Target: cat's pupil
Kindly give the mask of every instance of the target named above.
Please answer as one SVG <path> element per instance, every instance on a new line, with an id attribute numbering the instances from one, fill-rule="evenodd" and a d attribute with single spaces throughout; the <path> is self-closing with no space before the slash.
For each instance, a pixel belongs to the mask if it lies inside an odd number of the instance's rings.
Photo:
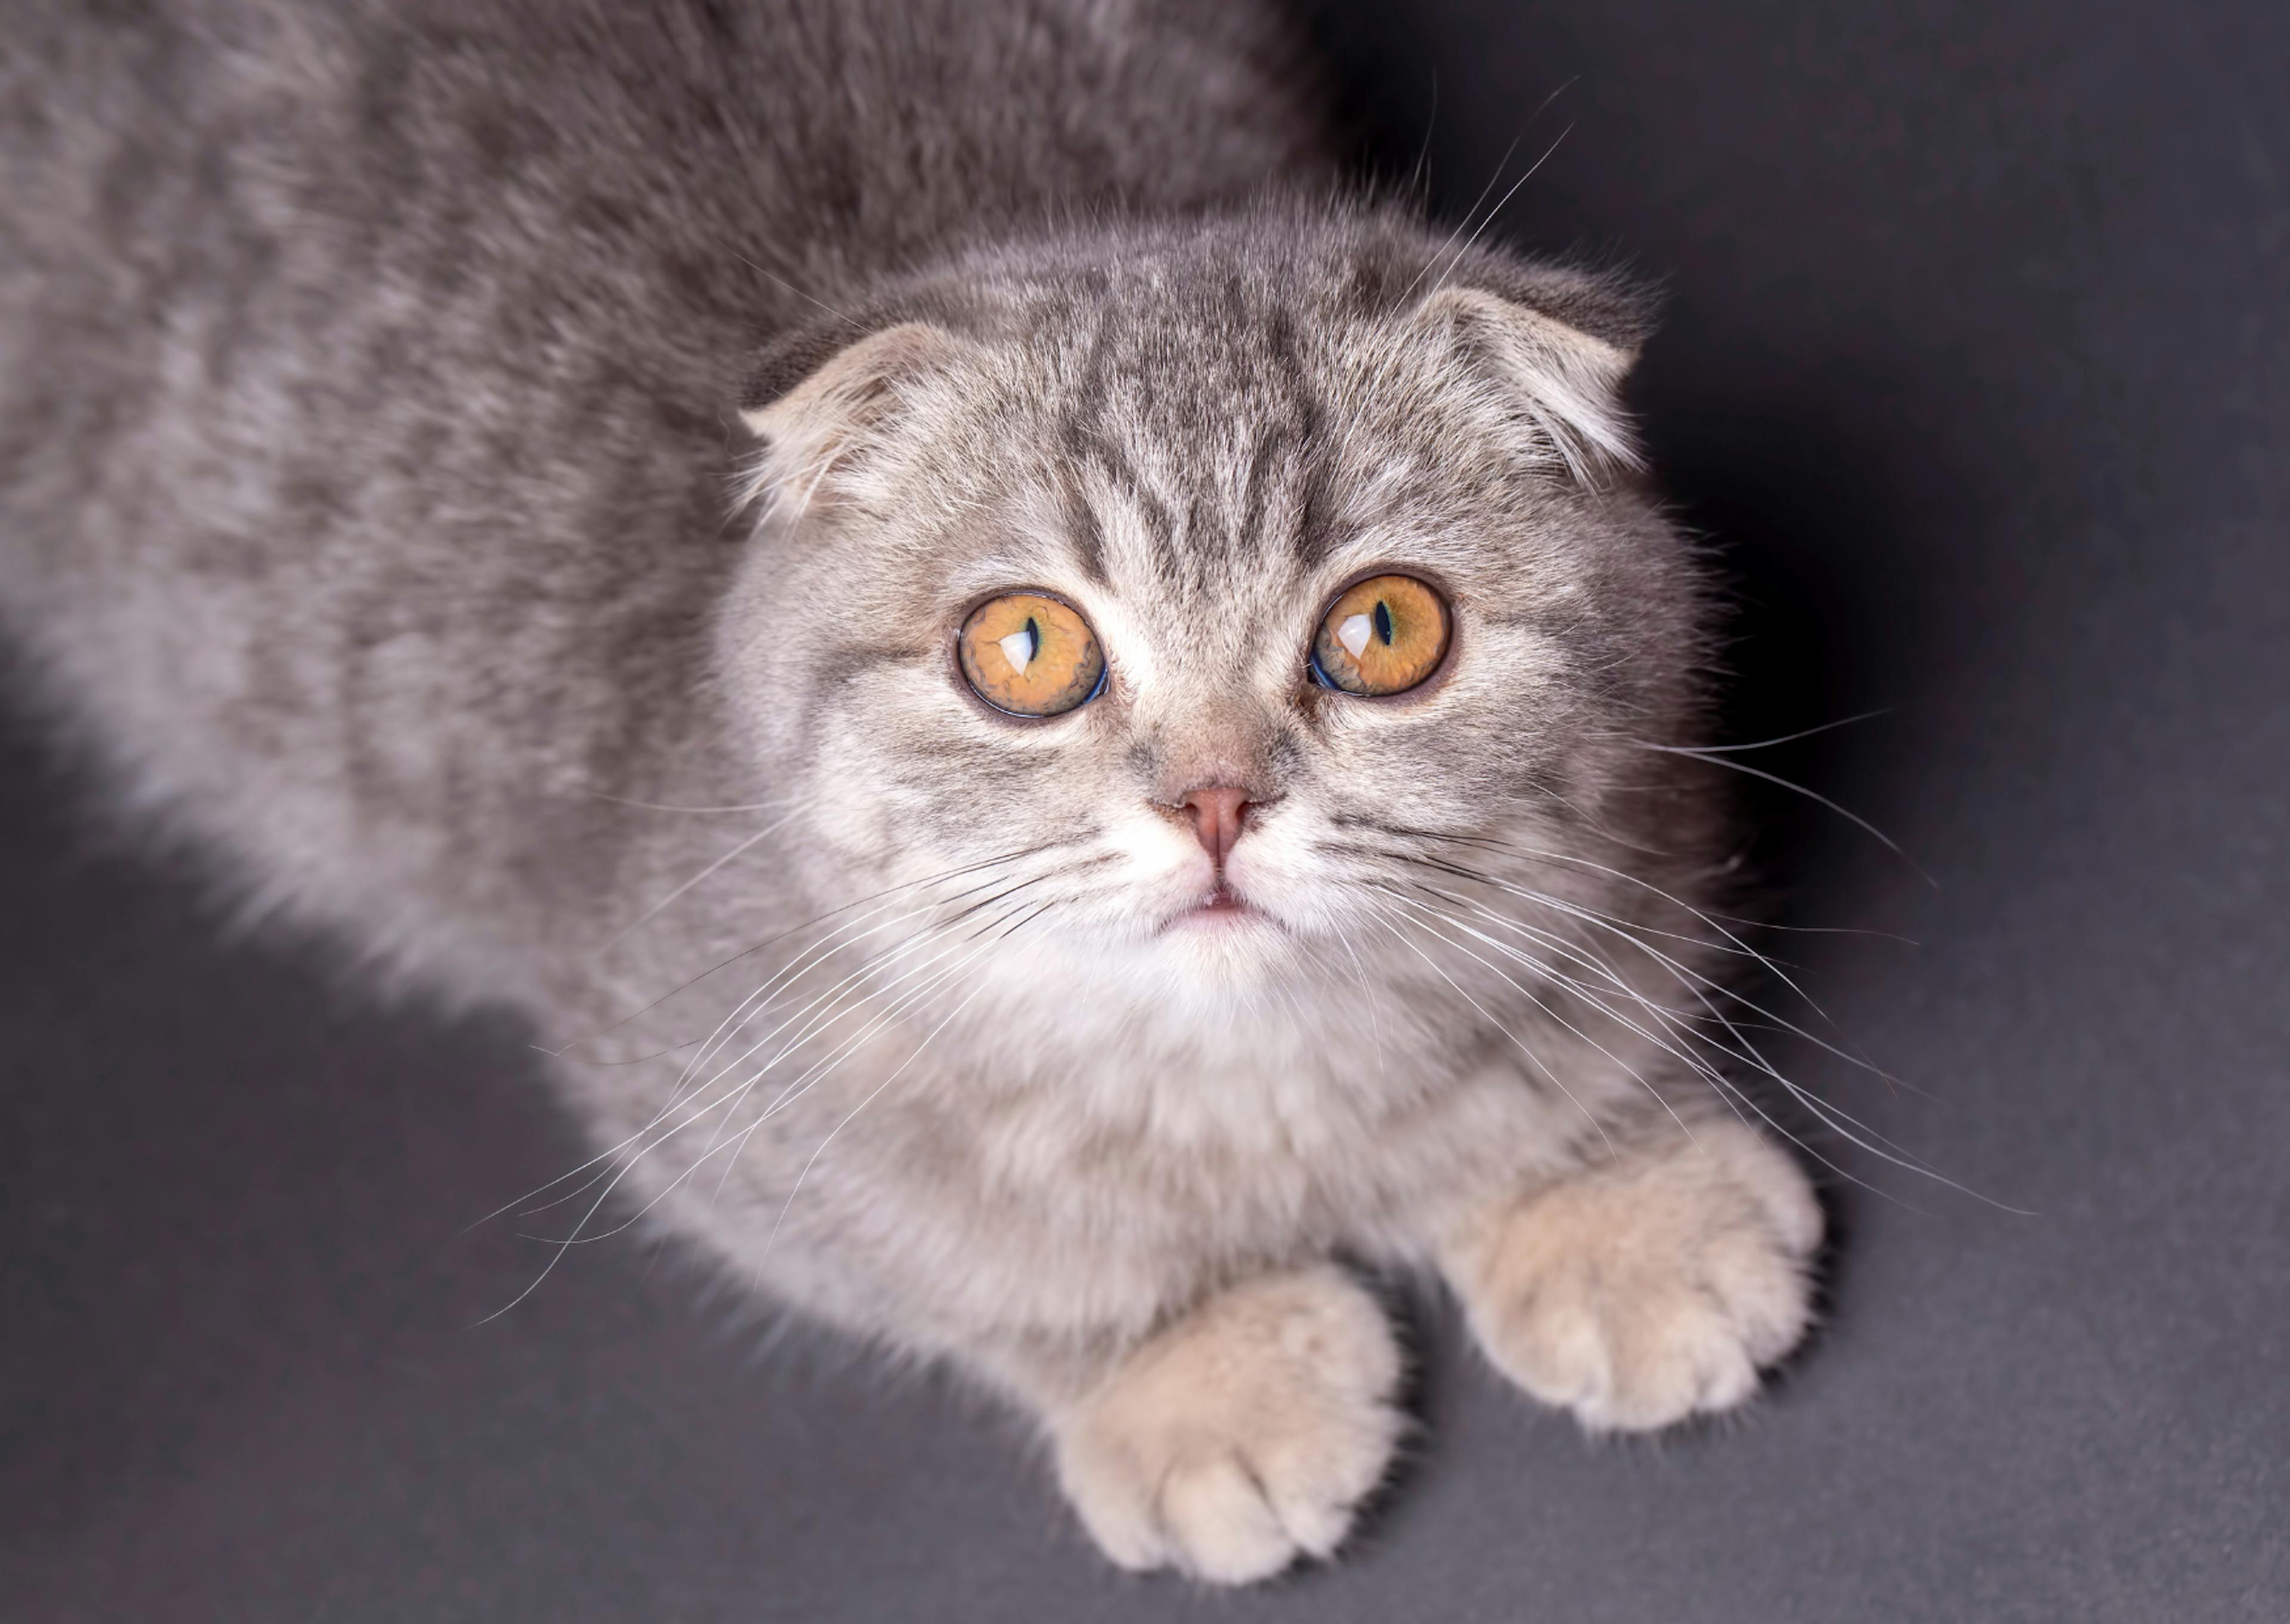
<path id="1" fill-rule="evenodd" d="M 997 645 L 1013 672 L 1022 674 L 1029 668 L 1039 651 L 1041 640 L 1037 620 L 1030 615 L 1021 629 L 997 640 Z"/>
<path id="2" fill-rule="evenodd" d="M 1373 622 L 1375 632 L 1382 644 L 1388 647 L 1393 643 L 1394 634 L 1392 619 L 1386 603 L 1380 599 L 1375 604 L 1373 612 Z"/>

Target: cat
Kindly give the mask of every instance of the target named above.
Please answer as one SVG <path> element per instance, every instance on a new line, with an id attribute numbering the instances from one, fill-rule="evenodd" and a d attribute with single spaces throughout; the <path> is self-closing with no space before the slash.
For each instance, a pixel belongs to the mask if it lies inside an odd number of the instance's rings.
<path id="1" fill-rule="evenodd" d="M 1257 0 L 19 0 L 0 69 L 0 618 L 132 801 L 217 853 L 252 908 L 321 924 L 356 946 L 382 981 L 526 1012 L 598 1156 L 541 1194 L 572 1239 L 643 1218 L 778 1302 L 898 1356 L 945 1364 L 1037 1419 L 1079 1522 L 1113 1563 L 1238 1584 L 1335 1551 L 1403 1439 L 1403 1351 L 1362 1270 L 1442 1276 L 1497 1370 L 1594 1429 L 1650 1429 L 1740 1404 L 1806 1331 L 1821 1207 L 1725 1066 L 1734 935 L 1718 916 L 1727 816 L 1702 762 L 1715 610 L 1697 551 L 1663 516 L 1619 390 L 1649 324 L 1645 297 L 1613 276 L 1516 257 L 1347 178 L 1309 54 Z"/>

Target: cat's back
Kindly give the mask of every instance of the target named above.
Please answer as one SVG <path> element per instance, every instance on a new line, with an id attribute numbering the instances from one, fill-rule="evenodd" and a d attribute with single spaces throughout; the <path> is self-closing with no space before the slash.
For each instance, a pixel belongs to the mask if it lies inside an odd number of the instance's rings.
<path id="1" fill-rule="evenodd" d="M 1302 58 L 1277 11 L 1256 0 L 18 0 L 0 55 L 0 158 L 17 182 L 0 201 L 13 247 L 29 247 L 76 211 L 95 208 L 112 229 L 131 226 L 139 192 L 184 186 L 215 204 L 255 168 L 324 190 L 303 200 L 343 224 L 403 229 L 480 207 L 537 209 L 536 223 L 617 205 L 677 239 L 888 263 L 1061 206 L 1181 207 L 1236 197 L 1269 176 L 1317 168 L 1325 138 Z"/>
<path id="2" fill-rule="evenodd" d="M 1269 178 L 1315 170 L 1323 137 L 1285 32 L 1266 6 L 1212 0 L 18 0 L 0 56 L 0 485 L 44 475 L 52 501 L 70 501 L 88 467 L 43 454 L 94 445 L 143 409 L 244 389 L 266 373 L 308 422 L 326 413 L 284 373 L 316 370 L 377 420 L 436 389 L 482 417 L 524 409 L 525 387 L 669 396 L 677 412 L 714 405 L 755 340 L 873 278 L 1038 219 L 1118 207 L 1185 208 L 1241 197 Z"/>
<path id="3" fill-rule="evenodd" d="M 264 863 L 271 888 L 338 916 L 415 916 L 417 892 L 496 921 L 528 901 L 509 879 L 601 848 L 594 829 L 554 828 L 675 744 L 727 562 L 728 493 L 749 444 L 731 408 L 759 339 L 945 250 L 1066 215 L 1205 206 L 1319 166 L 1320 127 L 1269 11 L 1218 0 L 19 0 L 0 33 L 0 614 L 145 791 Z"/>
<path id="4" fill-rule="evenodd" d="M 822 242 L 879 266 L 1009 228 L 1050 211 L 1184 208 L 1237 199 L 1276 175 L 1316 172 L 1325 164 L 1327 130 L 1313 89 L 1317 78 L 1278 0 L 477 0 L 491 15 L 488 55 L 514 76 L 536 57 L 547 63 L 511 116 L 582 134 L 570 156 L 574 165 L 632 169 L 670 192 L 693 191 L 685 164 L 717 164 L 721 186 L 706 188 L 727 214 L 753 207 L 789 236 Z M 468 6 L 436 7 L 446 39 L 463 36 Z M 638 127 L 615 128 L 589 116 L 602 102 Z M 486 102 L 507 87 L 489 77 L 475 99 Z M 395 8 L 383 8 L 387 30 L 405 26 Z"/>

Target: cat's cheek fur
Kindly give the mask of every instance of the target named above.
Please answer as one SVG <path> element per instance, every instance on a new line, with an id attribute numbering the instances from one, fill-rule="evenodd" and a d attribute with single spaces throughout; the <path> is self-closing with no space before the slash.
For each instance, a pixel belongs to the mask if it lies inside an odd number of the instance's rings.
<path id="1" fill-rule="evenodd" d="M 1483 1206 L 1450 1236 L 1443 1260 L 1482 1348 L 1497 1367 L 1536 1399 L 1570 1411 L 1592 1431 L 1650 1429 L 1739 1405 L 1756 1391 L 1758 1372 L 1795 1348 L 1811 1324 L 1809 1262 L 1822 1238 L 1822 1215 L 1804 1172 L 1762 1137 L 1736 1123 L 1719 1118 L 1572 1179 Z"/>

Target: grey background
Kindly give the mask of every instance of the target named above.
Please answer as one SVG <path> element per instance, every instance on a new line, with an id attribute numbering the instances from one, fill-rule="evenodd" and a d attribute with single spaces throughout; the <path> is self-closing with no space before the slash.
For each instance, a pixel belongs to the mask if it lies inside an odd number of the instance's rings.
<path id="1" fill-rule="evenodd" d="M 2021 1217 L 1854 1156 L 1833 1204 L 1843 1236 L 1825 1333 L 1751 1416 L 1659 1444 L 1593 1445 L 1505 1393 L 1422 1303 L 1424 1446 L 1347 1562 L 1239 1597 L 1113 1575 L 1089 1553 L 1012 1426 L 929 1381 L 898 1381 L 802 1340 L 768 1350 L 696 1281 L 631 1245 L 590 1248 L 509 1316 L 470 1328 L 522 1286 L 537 1254 L 481 1214 L 570 1164 L 574 1145 L 514 1026 L 375 1008 L 308 942 L 222 944 L 188 861 L 133 854 L 96 825 L 92 796 L 20 716 L 0 749 L 0 1610 L 8 1620 L 1395 1620 L 2279 1619 L 2290 1615 L 2290 1213 L 2284 972 L 2290 956 L 2290 9 L 2278 4 L 1805 4 L 1621 0 L 1319 5 L 1370 159 L 1403 176 L 1418 159 L 1451 218 L 1568 132 L 1498 221 L 1514 241 L 1625 253 L 1674 292 L 1637 392 L 1677 499 L 1724 547 L 1742 605 L 1731 730 L 1745 740 L 1886 705 L 1888 716 L 1750 759 L 1802 780 L 1878 821 L 1940 881 L 1935 891 L 1853 828 L 1774 794 L 1757 860 L 1786 890 L 1788 921 L 1905 934 L 1783 938 L 1805 984 L 1851 1039 L 1925 1093 L 1890 1090 L 1813 1051 L 1789 1057 L 1805 1080 Z"/>

